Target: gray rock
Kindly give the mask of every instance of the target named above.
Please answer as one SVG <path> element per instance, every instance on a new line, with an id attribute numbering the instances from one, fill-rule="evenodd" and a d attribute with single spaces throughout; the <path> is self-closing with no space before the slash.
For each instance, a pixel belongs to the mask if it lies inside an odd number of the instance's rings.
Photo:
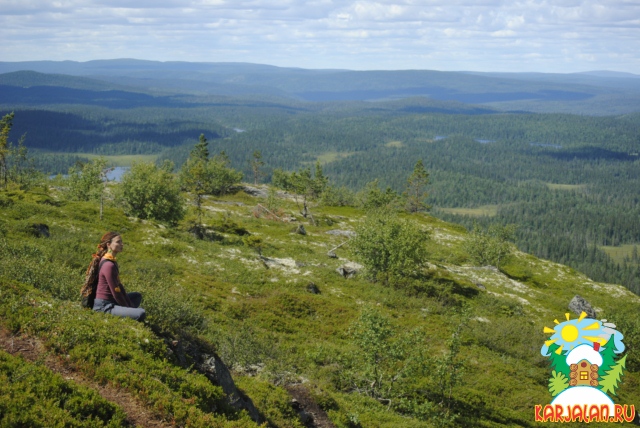
<path id="1" fill-rule="evenodd" d="M 307 292 L 314 294 L 320 294 L 320 291 L 316 284 L 312 282 L 310 282 L 307 286 L 306 288 Z"/>
<path id="2" fill-rule="evenodd" d="M 207 376 L 210 380 L 221 387 L 227 396 L 229 404 L 237 410 L 246 410 L 254 421 L 261 424 L 264 420 L 250 398 L 243 395 L 239 392 L 228 369 L 219 357 L 215 356 L 210 356 L 203 354 L 204 360 L 200 368 Z"/>
<path id="3" fill-rule="evenodd" d="M 333 251 L 329 251 L 327 254 L 328 257 L 333 258 L 338 258 L 337 254 Z"/>
<path id="4" fill-rule="evenodd" d="M 486 288 L 483 284 L 479 282 L 475 282 L 474 284 L 480 289 L 482 290 L 486 290 Z"/>
<path id="5" fill-rule="evenodd" d="M 328 234 L 335 236 L 341 236 L 352 237 L 357 236 L 355 232 L 350 230 L 346 230 L 334 229 L 336 230 L 332 230 L 325 232 Z"/>
<path id="6" fill-rule="evenodd" d="M 264 198 L 268 197 L 268 190 L 265 188 L 261 188 L 245 185 L 241 187 L 243 191 L 251 196 Z"/>
<path id="7" fill-rule="evenodd" d="M 221 359 L 214 353 L 205 352 L 204 348 L 194 342 L 187 340 L 165 341 L 181 366 L 194 368 L 199 372 L 205 375 L 212 383 L 221 387 L 225 394 L 229 405 L 238 410 L 246 410 L 250 417 L 258 424 L 264 422 L 264 418 L 257 409 L 250 398 L 241 393 L 236 386 L 229 370 Z"/>
<path id="8" fill-rule="evenodd" d="M 307 235 L 307 234 L 306 230 L 302 224 L 300 224 L 295 228 L 294 233 L 296 233 L 302 235 Z"/>
<path id="9" fill-rule="evenodd" d="M 350 278 L 356 275 L 358 271 L 355 267 L 351 266 L 345 264 L 345 265 L 341 266 L 335 270 L 339 273 L 339 274 L 345 278 Z"/>
<path id="10" fill-rule="evenodd" d="M 591 306 L 585 299 L 576 294 L 569 304 L 568 308 L 573 312 L 579 316 L 584 310 L 588 317 L 593 319 L 597 319 L 597 315 L 595 310 Z"/>

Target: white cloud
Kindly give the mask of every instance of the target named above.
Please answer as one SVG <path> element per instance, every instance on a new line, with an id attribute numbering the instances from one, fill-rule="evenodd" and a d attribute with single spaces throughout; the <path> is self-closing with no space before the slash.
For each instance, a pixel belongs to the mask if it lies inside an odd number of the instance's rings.
<path id="1" fill-rule="evenodd" d="M 595 68 L 636 72 L 640 67 L 640 59 L 636 41 L 640 39 L 640 8 L 635 0 L 344 0 L 318 0 L 305 2 L 300 0 L 138 0 L 134 2 L 127 0 L 5 0 L 0 3 L 0 39 L 7 41 L 0 46 L 0 58 L 5 61 L 48 59 L 60 60 L 67 59 L 82 60 L 122 57 L 162 60 L 214 61 L 246 61 L 288 66 L 365 69 L 378 68 L 402 68 L 488 70 L 518 71 L 526 62 L 527 71 L 577 71 Z"/>

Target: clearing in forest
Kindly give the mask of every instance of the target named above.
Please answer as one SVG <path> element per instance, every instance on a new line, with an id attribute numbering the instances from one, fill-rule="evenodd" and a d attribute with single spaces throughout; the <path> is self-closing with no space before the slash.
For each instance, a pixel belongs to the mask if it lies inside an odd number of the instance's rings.
<path id="1" fill-rule="evenodd" d="M 438 207 L 439 210 L 450 214 L 465 215 L 473 217 L 481 217 L 483 216 L 492 217 L 496 216 L 498 211 L 499 205 L 485 205 L 473 208 L 446 208 Z"/>

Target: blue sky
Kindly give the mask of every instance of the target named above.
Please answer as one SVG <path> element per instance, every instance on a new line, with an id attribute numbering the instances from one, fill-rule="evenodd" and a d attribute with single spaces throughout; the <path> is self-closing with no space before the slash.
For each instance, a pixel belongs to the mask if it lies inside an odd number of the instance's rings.
<path id="1" fill-rule="evenodd" d="M 552 1 L 452 0 L 358 1 L 313 0 L 309 1 L 289 0 L 92 0 L 0 0 L 0 61 L 57 60 L 85 61 L 95 59 L 132 58 L 165 61 L 221 62 L 247 62 L 307 68 L 338 68 L 360 70 L 383 69 L 420 69 L 443 70 L 569 72 L 608 70 L 640 73 L 640 0 L 560 0 Z"/>

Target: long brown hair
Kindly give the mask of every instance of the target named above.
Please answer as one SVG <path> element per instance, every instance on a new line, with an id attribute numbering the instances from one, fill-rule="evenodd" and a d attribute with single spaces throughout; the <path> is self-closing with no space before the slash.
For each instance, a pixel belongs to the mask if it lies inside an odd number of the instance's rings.
<path id="1" fill-rule="evenodd" d="M 92 255 L 92 259 L 86 271 L 84 284 L 81 290 L 81 296 L 89 296 L 92 292 L 92 287 L 97 282 L 99 271 L 98 267 L 101 259 L 108 251 L 108 246 L 114 238 L 121 235 L 116 232 L 108 232 L 102 236 L 100 243 L 97 246 L 97 252 Z"/>

